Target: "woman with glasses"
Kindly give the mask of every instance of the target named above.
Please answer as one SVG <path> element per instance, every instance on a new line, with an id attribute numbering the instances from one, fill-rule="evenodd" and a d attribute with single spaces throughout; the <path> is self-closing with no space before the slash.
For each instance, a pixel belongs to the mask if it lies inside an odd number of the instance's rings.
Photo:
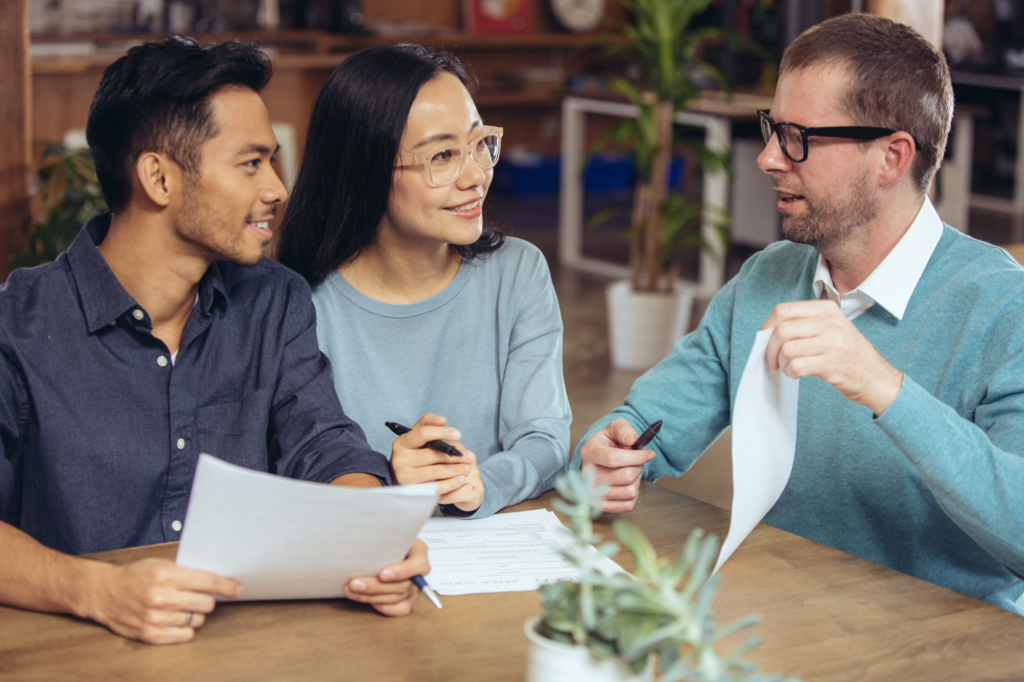
<path id="1" fill-rule="evenodd" d="M 549 489 L 568 460 L 570 413 L 561 370 L 562 323 L 545 259 L 534 246 L 483 227 L 482 210 L 501 148 L 502 128 L 484 125 L 466 88 L 466 73 L 453 55 L 415 45 L 369 47 L 349 57 L 330 74 L 314 105 L 299 173 L 280 231 L 277 259 L 304 276 L 313 288 L 320 348 L 331 361 L 335 385 L 345 412 L 361 425 L 372 447 L 390 455 L 394 478 L 398 484 L 437 482 L 444 515 L 483 517 Z M 439 452 L 436 441 L 457 442 L 458 457 Z M 402 423 L 412 429 L 396 439 L 384 422 Z"/>

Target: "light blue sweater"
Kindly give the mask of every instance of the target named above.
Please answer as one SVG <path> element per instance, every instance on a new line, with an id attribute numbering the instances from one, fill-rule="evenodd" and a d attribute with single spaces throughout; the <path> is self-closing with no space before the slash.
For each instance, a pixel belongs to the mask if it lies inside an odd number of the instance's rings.
<path id="1" fill-rule="evenodd" d="M 785 492 L 763 520 L 768 524 L 1024 615 L 1024 456 L 1024 271 L 1003 251 L 946 228 L 900 321 L 877 304 L 852 322 L 906 378 L 898 397 L 878 419 L 816 377 L 800 379 L 797 442 L 793 471 Z M 624 405 L 590 428 L 580 443 L 616 417 L 626 418 L 638 432 L 662 418 L 665 426 L 651 445 L 658 456 L 643 469 L 646 480 L 683 474 L 728 425 L 740 378 L 757 331 L 779 302 L 811 299 L 817 252 L 810 247 L 781 241 L 753 257 L 711 302 L 698 330 L 681 339 L 667 358 L 635 382 Z M 579 466 L 579 448 L 572 461 Z"/>
<path id="2" fill-rule="evenodd" d="M 410 425 L 428 411 L 448 418 L 448 424 L 463 432 L 461 443 L 478 456 L 485 490 L 483 504 L 472 518 L 481 518 L 548 490 L 568 462 L 570 414 L 562 373 L 562 324 L 558 304 L 543 254 L 530 243 L 507 237 L 504 245 L 491 255 L 463 262 L 455 278 L 443 291 L 425 300 L 404 305 L 382 303 L 357 292 L 336 270 L 314 291 L 319 345 L 331 361 L 334 383 L 345 412 L 362 427 L 372 448 L 390 457 L 393 435 L 384 425 L 386 420 Z"/>

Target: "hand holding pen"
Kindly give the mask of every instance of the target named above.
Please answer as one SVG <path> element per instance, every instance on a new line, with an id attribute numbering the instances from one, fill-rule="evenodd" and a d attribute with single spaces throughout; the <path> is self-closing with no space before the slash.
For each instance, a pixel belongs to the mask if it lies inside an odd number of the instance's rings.
<path id="1" fill-rule="evenodd" d="M 462 512 L 470 512 L 479 508 L 482 503 L 484 489 L 475 455 L 457 443 L 444 441 L 457 441 L 462 435 L 457 429 L 446 427 L 446 418 L 427 413 L 410 428 L 389 421 L 385 425 L 399 436 L 392 444 L 391 464 L 395 482 L 401 485 L 436 482 L 441 504 L 455 504 Z M 454 449 L 457 455 L 449 454 L 448 449 Z"/>

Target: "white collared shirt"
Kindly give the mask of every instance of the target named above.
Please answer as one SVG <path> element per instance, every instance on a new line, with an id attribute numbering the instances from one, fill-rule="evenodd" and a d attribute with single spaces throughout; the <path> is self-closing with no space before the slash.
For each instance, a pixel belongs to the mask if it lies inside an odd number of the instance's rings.
<path id="1" fill-rule="evenodd" d="M 929 260 L 943 233 L 942 222 L 929 199 L 925 198 L 919 213 L 905 234 L 880 264 L 856 289 L 841 295 L 835 289 L 826 260 L 819 254 L 813 285 L 815 299 L 828 298 L 839 305 L 842 312 L 851 321 L 877 303 L 898 319 L 902 318 L 911 297 Z"/>

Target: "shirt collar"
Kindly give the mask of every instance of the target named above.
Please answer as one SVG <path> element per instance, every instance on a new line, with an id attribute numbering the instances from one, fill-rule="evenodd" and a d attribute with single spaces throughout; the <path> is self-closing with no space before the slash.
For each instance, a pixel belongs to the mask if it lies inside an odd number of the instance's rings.
<path id="1" fill-rule="evenodd" d="M 922 274 L 942 236 L 943 230 L 942 222 L 929 199 L 925 198 L 920 210 L 910 227 L 893 249 L 860 286 L 855 290 L 869 297 L 897 318 L 901 320 Z M 825 258 L 819 254 L 813 285 L 815 299 L 820 298 L 825 284 L 835 289 Z"/>
<path id="2" fill-rule="evenodd" d="M 121 284 L 97 248 L 108 234 L 112 215 L 108 212 L 95 216 L 88 221 L 73 241 L 67 252 L 69 266 L 76 283 L 89 331 L 93 333 L 115 321 L 138 304 Z M 228 297 L 219 263 L 212 263 L 199 284 L 198 304 L 204 315 L 209 315 L 211 309 L 219 300 L 226 306 Z"/>

